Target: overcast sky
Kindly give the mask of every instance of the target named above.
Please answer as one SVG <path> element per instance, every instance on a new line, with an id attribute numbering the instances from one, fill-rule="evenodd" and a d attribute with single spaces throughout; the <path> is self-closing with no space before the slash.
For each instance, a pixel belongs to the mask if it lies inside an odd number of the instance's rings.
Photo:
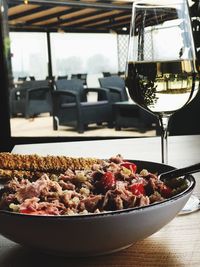
<path id="1" fill-rule="evenodd" d="M 117 38 L 116 34 L 92 34 L 60 33 L 53 33 L 51 36 L 51 43 L 53 67 L 53 71 L 54 75 L 62 75 L 72 73 L 98 73 L 104 71 L 118 72 L 117 43 Z M 15 77 L 21 75 L 35 75 L 38 79 L 46 77 L 47 73 L 47 64 L 48 60 L 47 53 L 46 33 L 26 33 L 10 32 L 11 44 L 11 51 L 13 55 L 12 60 L 12 66 Z"/>

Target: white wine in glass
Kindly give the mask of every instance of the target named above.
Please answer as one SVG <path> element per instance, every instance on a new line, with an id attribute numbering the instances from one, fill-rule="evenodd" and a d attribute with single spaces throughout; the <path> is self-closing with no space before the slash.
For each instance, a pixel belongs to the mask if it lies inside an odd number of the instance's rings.
<path id="1" fill-rule="evenodd" d="M 186 105 L 194 98 L 199 90 L 199 76 L 196 56 L 196 52 L 191 25 L 187 0 L 140 0 L 133 3 L 132 17 L 130 31 L 126 75 L 126 85 L 133 101 L 141 107 L 157 116 L 160 124 L 161 132 L 161 155 L 162 163 L 168 163 L 167 134 L 168 123 L 169 119 L 172 114 Z"/>
<path id="2" fill-rule="evenodd" d="M 197 64 L 196 55 L 191 26 L 188 8 L 186 0 L 146 0 L 142 1 L 137 1 L 133 3 L 133 8 L 129 43 L 127 67 L 126 72 L 126 83 L 130 95 L 134 102 L 158 117 L 161 126 L 162 154 L 162 162 L 166 164 L 168 159 L 167 152 L 167 132 L 168 120 L 172 114 L 190 102 L 195 96 L 199 89 L 199 76 L 197 70 Z"/>

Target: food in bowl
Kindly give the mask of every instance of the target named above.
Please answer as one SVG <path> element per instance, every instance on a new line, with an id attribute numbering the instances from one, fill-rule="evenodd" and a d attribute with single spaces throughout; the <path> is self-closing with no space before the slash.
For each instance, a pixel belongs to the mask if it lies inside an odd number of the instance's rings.
<path id="1" fill-rule="evenodd" d="M 150 205 L 157 202 L 161 202 L 185 190 L 188 186 L 187 181 L 180 178 L 174 179 L 169 182 L 164 182 L 159 179 L 157 173 L 153 173 L 147 169 L 138 170 L 137 165 L 132 161 L 124 160 L 122 156 L 118 155 L 107 160 L 60 157 L 50 156 L 46 157 L 42 157 L 35 155 L 18 155 L 7 153 L 0 153 L 0 176 L 9 180 L 1 190 L 0 209 L 23 214 L 36 215 L 78 215 L 93 214 L 121 210 Z"/>
<path id="2" fill-rule="evenodd" d="M 0 210 L 0 234 L 9 239 L 24 246 L 34 248 L 40 251 L 69 257 L 73 257 L 101 255 L 115 252 L 126 248 L 138 241 L 148 237 L 159 230 L 173 219 L 180 211 L 184 206 L 190 197 L 195 186 L 195 179 L 190 175 L 172 183 L 164 185 L 171 187 L 175 194 L 171 197 L 161 197 L 164 198 L 144 206 L 135 206 L 131 208 L 125 208 L 117 210 L 108 210 L 96 212 L 80 213 L 69 215 L 59 215 L 31 214 L 15 212 L 8 205 Z M 67 165 L 73 172 L 76 170 L 88 169 L 94 171 L 91 166 L 103 164 L 104 160 L 94 159 L 58 157 L 54 156 L 42 157 L 35 155 L 0 154 L 0 177 L 9 183 L 13 179 L 13 174 L 20 182 L 20 178 L 26 179 L 32 183 L 37 181 L 43 173 L 59 176 L 65 172 Z M 137 167 L 135 175 L 145 169 L 150 173 L 155 175 L 172 170 L 174 167 L 160 163 L 136 160 L 131 160 L 130 163 L 134 163 Z M 6 186 L 2 190 L 2 200 L 4 193 L 8 193 Z M 113 165 L 112 160 L 106 160 L 106 165 L 109 164 Z M 186 181 L 187 187 L 184 191 L 182 187 Z M 100 194 L 107 194 L 109 191 Z M 126 182 L 126 178 L 121 181 Z M 113 162 L 118 165 L 121 163 Z M 180 182 L 180 186 L 176 184 Z M 9 202 L 17 205 L 17 203 Z"/>

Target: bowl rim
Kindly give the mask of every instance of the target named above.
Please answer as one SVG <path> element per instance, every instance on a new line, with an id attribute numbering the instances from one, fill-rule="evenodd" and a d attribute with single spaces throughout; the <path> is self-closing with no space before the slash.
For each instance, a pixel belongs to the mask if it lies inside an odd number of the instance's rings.
<path id="1" fill-rule="evenodd" d="M 37 215 L 25 214 L 14 212 L 4 210 L 0 210 L 0 215 L 15 216 L 19 217 L 30 218 L 46 220 L 73 220 L 84 219 L 113 216 L 114 215 L 128 214 L 134 212 L 139 212 L 148 209 L 152 209 L 156 207 L 165 205 L 167 203 L 173 202 L 182 197 L 192 192 L 196 184 L 195 178 L 191 175 L 186 175 L 185 178 L 189 182 L 189 186 L 184 190 L 176 195 L 175 195 L 168 199 L 166 199 L 162 201 L 153 203 L 145 206 L 141 206 L 112 211 L 106 211 L 98 213 L 79 214 L 69 215 Z M 141 163 L 156 165 L 166 167 L 170 169 L 176 169 L 176 167 L 169 165 L 157 162 L 150 161 L 136 160 L 130 159 L 132 160 L 126 159 L 124 160 L 129 161 L 138 164 L 136 163 Z"/>

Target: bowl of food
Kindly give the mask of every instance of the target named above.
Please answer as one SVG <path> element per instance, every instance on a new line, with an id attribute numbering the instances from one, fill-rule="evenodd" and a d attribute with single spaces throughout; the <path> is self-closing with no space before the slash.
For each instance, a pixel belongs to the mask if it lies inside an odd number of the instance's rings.
<path id="1" fill-rule="evenodd" d="M 0 176 L 4 184 L 1 189 L 0 198 L 0 234 L 15 242 L 25 246 L 49 253 L 70 256 L 91 256 L 112 253 L 130 246 L 134 243 L 151 235 L 159 230 L 173 219 L 182 209 L 190 197 L 195 186 L 194 176 L 180 177 L 166 181 L 160 181 L 158 174 L 174 169 L 174 167 L 154 162 L 127 160 L 118 155 L 109 159 L 75 158 L 57 156 L 20 155 L 8 153 L 0 153 Z"/>

